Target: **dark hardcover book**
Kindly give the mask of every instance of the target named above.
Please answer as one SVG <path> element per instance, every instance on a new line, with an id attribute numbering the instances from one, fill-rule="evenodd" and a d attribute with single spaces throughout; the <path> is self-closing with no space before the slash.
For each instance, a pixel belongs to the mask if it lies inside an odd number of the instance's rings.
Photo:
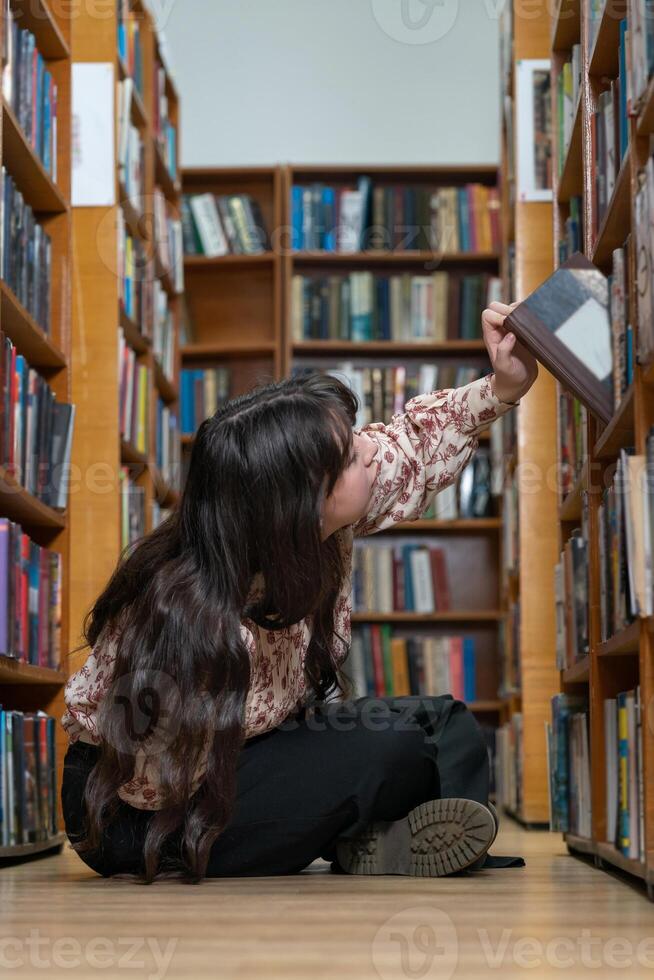
<path id="1" fill-rule="evenodd" d="M 507 316 L 504 324 L 547 369 L 592 412 L 605 424 L 611 419 L 613 412 L 612 361 L 612 344 L 607 277 L 581 253 L 575 253 Z"/>

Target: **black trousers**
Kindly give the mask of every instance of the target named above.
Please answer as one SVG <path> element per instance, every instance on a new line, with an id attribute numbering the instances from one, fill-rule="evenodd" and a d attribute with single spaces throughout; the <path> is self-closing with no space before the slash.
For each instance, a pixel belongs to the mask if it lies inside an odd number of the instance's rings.
<path id="1" fill-rule="evenodd" d="M 237 799 L 230 822 L 213 845 L 207 870 L 207 877 L 295 874 L 319 857 L 330 861 L 337 871 L 335 844 L 337 838 L 358 836 L 370 821 L 398 820 L 423 801 L 441 797 L 462 797 L 488 803 L 489 769 L 487 750 L 478 724 L 463 702 L 448 696 L 431 697 L 361 698 L 351 701 L 320 704 L 264 734 L 248 739 L 240 752 L 237 774 Z M 140 810 L 120 801 L 117 817 L 106 828 L 99 848 L 80 857 L 102 876 L 143 871 L 143 844 L 152 812 Z M 98 747 L 79 741 L 70 744 L 64 762 L 62 801 L 66 831 L 71 843 L 83 836 L 84 817 L 83 798 L 84 786 L 99 754 Z M 166 840 L 166 853 L 179 855 L 179 830 Z"/>

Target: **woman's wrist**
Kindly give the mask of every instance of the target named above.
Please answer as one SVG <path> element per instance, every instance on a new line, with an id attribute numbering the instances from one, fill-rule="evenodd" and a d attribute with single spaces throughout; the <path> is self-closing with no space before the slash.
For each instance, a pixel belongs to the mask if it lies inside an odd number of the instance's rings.
<path id="1" fill-rule="evenodd" d="M 493 372 L 491 375 L 491 390 L 494 396 L 503 404 L 514 406 L 519 405 L 522 394 L 521 392 L 506 392 L 497 386 L 496 376 Z"/>

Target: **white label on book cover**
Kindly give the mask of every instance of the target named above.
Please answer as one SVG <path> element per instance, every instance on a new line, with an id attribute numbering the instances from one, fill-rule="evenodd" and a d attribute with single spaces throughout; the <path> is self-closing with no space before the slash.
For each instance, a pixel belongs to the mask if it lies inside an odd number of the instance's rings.
<path id="1" fill-rule="evenodd" d="M 612 366 L 612 354 L 610 330 L 606 309 L 594 297 L 589 297 L 556 331 L 557 338 L 601 381 L 611 374 Z"/>
<path id="2" fill-rule="evenodd" d="M 110 63 L 72 63 L 72 205 L 79 207 L 108 207 L 115 204 L 115 153 L 114 66 Z"/>

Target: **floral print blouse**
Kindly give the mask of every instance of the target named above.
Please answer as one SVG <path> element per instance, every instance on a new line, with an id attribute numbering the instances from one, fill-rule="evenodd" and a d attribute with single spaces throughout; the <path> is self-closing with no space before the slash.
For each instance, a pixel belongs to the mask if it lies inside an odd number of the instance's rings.
<path id="1" fill-rule="evenodd" d="M 356 523 L 338 531 L 345 552 L 347 573 L 335 607 L 334 621 L 333 656 L 336 665 L 342 664 L 348 652 L 351 635 L 351 573 L 353 537 L 373 534 L 400 522 L 419 518 L 437 493 L 453 482 L 477 449 L 479 433 L 512 407 L 498 399 L 494 392 L 494 375 L 490 374 L 464 386 L 418 395 L 407 402 L 403 413 L 395 414 L 388 425 L 376 421 L 357 429 L 379 442 L 380 449 L 371 465 L 376 465 L 370 511 Z M 312 630 L 307 618 L 285 629 L 269 631 L 243 618 L 240 633 L 252 657 L 251 684 L 246 703 L 245 731 L 246 739 L 276 727 L 306 701 L 304 662 Z M 71 742 L 79 739 L 97 745 L 102 741 L 96 727 L 96 709 L 111 681 L 115 652 L 111 639 L 96 643 L 82 667 L 68 679 L 65 689 L 66 710 L 61 720 Z M 133 778 L 118 789 L 120 799 L 139 809 L 156 810 L 163 808 L 158 789 L 156 756 L 148 758 L 142 748 L 137 749 Z M 210 740 L 194 777 L 192 791 L 197 790 L 204 776 Z M 250 596 L 255 597 L 262 584 L 254 579 Z"/>

